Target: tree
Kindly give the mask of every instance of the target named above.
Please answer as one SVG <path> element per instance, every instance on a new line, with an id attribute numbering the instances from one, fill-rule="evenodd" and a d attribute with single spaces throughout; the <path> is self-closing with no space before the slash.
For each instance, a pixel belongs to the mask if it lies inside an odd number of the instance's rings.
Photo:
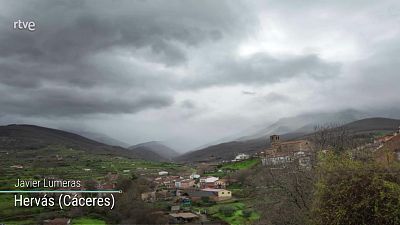
<path id="1" fill-rule="evenodd" d="M 394 168 L 390 169 L 382 167 L 372 163 L 368 164 L 357 161 L 350 160 L 348 156 L 328 154 L 323 157 L 318 170 L 319 176 L 316 193 L 313 205 L 314 225 L 358 225 L 381 224 L 389 225 L 400 224 L 400 179 L 398 175 L 400 171 Z"/>
<path id="2" fill-rule="evenodd" d="M 340 153 L 346 150 L 352 149 L 359 145 L 359 139 L 355 138 L 356 136 L 354 132 L 353 132 L 345 126 L 337 124 L 327 124 L 325 125 L 319 125 L 315 126 L 314 130 L 315 132 L 311 135 L 311 140 L 314 144 L 316 151 L 325 150 L 331 150 L 336 153 Z"/>
<path id="3" fill-rule="evenodd" d="M 279 225 L 297 225 L 308 224 L 309 218 L 309 212 L 312 204 L 312 200 L 314 183 L 314 171 L 301 169 L 297 167 L 289 167 L 281 169 L 274 169 L 260 166 L 253 169 L 253 174 L 249 176 L 247 182 L 251 186 L 249 187 L 255 195 L 255 209 L 261 213 L 261 218 L 258 224 Z"/>

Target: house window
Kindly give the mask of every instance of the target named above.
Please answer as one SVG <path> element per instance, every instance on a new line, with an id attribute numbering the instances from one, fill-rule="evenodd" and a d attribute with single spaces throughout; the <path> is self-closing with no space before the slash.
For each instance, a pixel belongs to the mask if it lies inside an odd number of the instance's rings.
<path id="1" fill-rule="evenodd" d="M 231 192 L 228 192 L 229 195 Z"/>
<path id="2" fill-rule="evenodd" d="M 224 192 L 221 193 L 224 194 Z"/>

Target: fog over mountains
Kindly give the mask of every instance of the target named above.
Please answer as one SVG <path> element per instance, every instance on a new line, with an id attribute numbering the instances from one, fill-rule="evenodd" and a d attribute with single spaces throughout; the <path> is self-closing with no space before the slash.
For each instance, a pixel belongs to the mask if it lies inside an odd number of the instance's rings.
<path id="1" fill-rule="evenodd" d="M 184 154 L 175 158 L 176 161 L 185 162 L 194 162 L 215 161 L 230 160 L 234 158 L 236 154 L 243 153 L 253 154 L 259 152 L 270 146 L 269 135 L 274 133 L 268 133 L 270 134 L 251 139 L 230 141 L 213 145 Z M 400 126 L 400 120 L 396 119 L 376 117 L 377 118 L 369 118 L 353 121 L 342 125 L 350 132 L 356 134 L 372 134 L 376 132 L 395 132 Z M 314 131 L 303 130 L 303 132 L 296 131 L 289 132 L 287 133 L 280 133 L 281 140 L 290 140 L 303 138 L 307 138 Z"/>
<path id="2" fill-rule="evenodd" d="M 160 142 L 154 141 L 150 142 L 149 142 L 138 144 L 130 147 L 128 148 L 133 150 L 140 151 L 138 150 L 144 151 L 150 151 L 160 156 L 161 160 L 159 158 L 159 161 L 171 161 L 176 157 L 180 155 L 181 154 L 172 149 L 164 144 Z"/>
<path id="3" fill-rule="evenodd" d="M 246 141 L 252 141 L 256 139 L 263 139 L 268 136 L 274 134 L 291 134 L 287 137 L 295 137 L 309 133 L 314 131 L 315 126 L 329 124 L 342 125 L 366 118 L 378 117 L 382 117 L 400 119 L 400 109 L 392 108 L 386 109 L 372 110 L 369 112 L 351 109 L 335 112 L 307 113 L 292 117 L 282 118 L 275 122 L 268 124 L 262 124 L 244 129 L 233 135 L 218 139 L 192 149 L 185 149 L 183 152 L 193 151 L 209 147 L 210 146 L 233 141 L 237 141 L 241 142 Z M 126 148 L 147 151 L 151 151 L 158 155 L 157 160 L 162 160 L 167 161 L 177 157 L 182 153 L 169 147 L 168 143 L 165 143 L 157 141 L 152 141 L 131 145 L 106 135 L 94 132 L 74 131 L 76 133 L 93 140 L 113 146 L 118 146 Z"/>
<path id="4" fill-rule="evenodd" d="M 283 133 L 294 130 L 309 130 L 312 126 L 310 119 L 316 119 L 312 123 L 333 121 L 346 122 L 356 119 L 376 116 L 397 118 L 399 110 L 393 107 L 400 105 L 398 86 L 400 82 L 400 34 L 397 30 L 400 20 L 399 5 L 397 1 L 327 1 L 322 2 L 269 0 L 263 1 L 217 1 L 211 0 L 197 1 L 121 1 L 117 4 L 110 1 L 68 1 L 64 3 L 48 0 L 3 1 L 0 6 L 0 124 L 32 124 L 48 127 L 102 134 L 120 141 L 113 141 L 91 134 L 85 136 L 119 145 L 132 145 L 158 140 L 180 153 L 229 140 L 245 140 L 271 132 Z M 36 32 L 21 32 L 11 29 L 16 18 L 34 20 L 37 25 Z M 349 110 L 356 110 L 339 116 L 330 114 Z"/>
<path id="5" fill-rule="evenodd" d="M 316 125 L 321 125 L 330 124 L 341 125 L 365 118 L 382 117 L 400 119 L 400 109 L 392 108 L 387 109 L 371 110 L 369 112 L 351 109 L 334 112 L 319 112 L 301 114 L 293 117 L 282 118 L 273 123 L 267 124 L 262 123 L 259 125 L 247 128 L 240 131 L 233 135 L 220 139 L 214 141 L 201 146 L 195 149 L 201 149 L 212 145 L 232 141 L 244 141 L 266 137 L 273 134 L 281 134 L 294 133 L 303 134 L 313 132 Z"/>
<path id="6" fill-rule="evenodd" d="M 185 162 L 216 161 L 233 159 L 234 156 L 239 153 L 247 153 L 252 154 L 260 151 L 269 146 L 269 142 L 268 135 L 277 133 L 271 130 L 264 135 L 250 136 L 237 140 L 223 142 L 193 151 L 188 152 L 182 155 L 160 142 L 153 141 L 132 146 L 128 148 L 124 148 L 119 146 L 113 146 L 90 139 L 81 136 L 73 133 L 55 129 L 30 125 L 14 125 L 0 126 L 0 149 L 8 151 L 31 151 L 34 155 L 36 150 L 45 149 L 49 146 L 49 150 L 60 147 L 68 149 L 82 150 L 91 154 L 98 154 L 114 156 L 126 156 L 132 158 L 157 161 L 172 162 L 170 161 Z M 343 125 L 347 129 L 356 133 L 371 134 L 377 132 L 392 132 L 400 127 L 400 120 L 388 118 L 375 117 L 352 121 Z M 306 125 L 307 129 L 297 129 L 283 133 L 279 133 L 282 140 L 290 140 L 300 138 L 306 138 L 312 131 Z M 279 121 L 270 127 L 278 127 Z M 294 121 L 293 117 L 288 121 Z"/>
<path id="7" fill-rule="evenodd" d="M 84 131 L 70 131 L 76 133 L 82 136 L 99 142 L 107 144 L 113 146 L 118 146 L 126 148 L 128 148 L 130 145 L 126 143 L 116 139 L 104 134 L 94 132 Z"/>

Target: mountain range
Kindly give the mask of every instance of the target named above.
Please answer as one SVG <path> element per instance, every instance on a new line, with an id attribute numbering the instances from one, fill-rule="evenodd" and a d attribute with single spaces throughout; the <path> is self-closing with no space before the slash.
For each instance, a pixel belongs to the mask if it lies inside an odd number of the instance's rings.
<path id="1" fill-rule="evenodd" d="M 303 114 L 293 117 L 281 118 L 276 122 L 268 126 L 266 126 L 247 135 L 239 138 L 236 140 L 249 140 L 258 138 L 262 137 L 266 135 L 276 134 L 295 133 L 308 133 L 313 132 L 314 128 L 318 125 L 329 124 L 344 124 L 358 120 L 363 119 L 368 117 L 368 114 L 361 111 L 353 110 L 343 110 L 345 111 L 334 112 L 312 113 L 307 113 Z"/>
<path id="2" fill-rule="evenodd" d="M 82 136 L 77 134 L 61 130 L 32 125 L 20 124 L 22 125 L 11 124 L 13 125 L 0 126 L 0 149 L 8 151 L 23 150 L 33 150 L 44 148 L 48 146 L 61 146 L 78 150 L 82 150 L 91 154 L 101 154 L 126 157 L 140 159 L 155 161 L 167 161 L 152 151 L 146 151 L 139 149 L 129 149 L 118 146 L 114 146 L 102 143 Z"/>
<path id="3" fill-rule="evenodd" d="M 81 135 L 66 131 L 38 126 L 23 124 L 19 125 L 15 124 L 10 124 L 12 125 L 0 126 L 0 150 L 33 150 L 56 145 L 85 151 L 92 154 L 104 154 L 134 158 L 152 161 L 170 161 L 179 155 L 176 151 L 164 145 L 160 142 L 148 142 L 125 148 L 123 143 L 98 133 L 84 132 L 85 137 Z M 94 137 L 93 139 L 87 138 L 90 136 Z M 107 143 L 100 142 L 102 140 Z"/>
<path id="4" fill-rule="evenodd" d="M 12 124 L 13 125 L 0 126 L 0 148 L 4 150 L 33 150 L 55 145 L 84 151 L 95 154 L 101 154 L 118 155 L 133 158 L 139 158 L 135 152 L 118 146 L 112 146 L 89 139 L 71 132 L 56 129 L 24 124 L 20 125 Z"/>
<path id="5" fill-rule="evenodd" d="M 124 148 L 128 148 L 130 146 L 129 144 L 111 137 L 107 135 L 101 133 L 86 131 L 72 130 L 68 130 L 68 132 L 75 133 L 79 135 L 98 142 L 113 146 L 119 146 Z"/>
<path id="6" fill-rule="evenodd" d="M 179 156 L 180 154 L 176 151 L 160 142 L 156 141 L 153 141 L 149 142 L 138 144 L 130 147 L 128 148 L 137 152 L 141 151 L 142 152 L 151 152 L 154 154 L 152 155 L 157 155 L 157 161 L 172 161 L 174 157 L 175 158 Z"/>
<path id="7" fill-rule="evenodd" d="M 291 118 L 284 118 L 265 128 L 256 130 L 248 135 L 239 137 L 234 140 L 219 143 L 180 155 L 175 151 L 161 142 L 153 141 L 135 145 L 127 148 L 121 146 L 126 146 L 126 144 L 107 138 L 103 138 L 106 136 L 93 133 L 86 133 L 84 137 L 74 133 L 61 130 L 31 125 L 13 125 L 0 126 L 0 149 L 5 150 L 16 150 L 20 149 L 29 150 L 33 150 L 53 145 L 60 145 L 69 148 L 78 149 L 95 154 L 103 154 L 119 156 L 155 161 L 172 161 L 185 162 L 231 160 L 237 153 L 255 153 L 269 146 L 269 135 L 274 134 L 280 134 L 283 140 L 287 140 L 303 138 L 308 134 L 312 133 L 314 126 L 318 124 L 341 122 L 348 121 L 344 126 L 348 129 L 358 133 L 371 133 L 380 131 L 389 132 L 397 129 L 400 125 L 400 120 L 384 118 L 378 118 L 356 119 L 365 116 L 361 113 L 348 111 L 338 114 L 325 114 L 318 117 L 315 115 L 303 115 Z M 95 140 L 86 137 L 93 136 Z"/>
<path id="8" fill-rule="evenodd" d="M 193 162 L 213 161 L 230 160 L 234 158 L 237 153 L 253 153 L 261 151 L 270 146 L 269 139 L 269 135 L 274 134 L 280 134 L 282 140 L 289 140 L 303 138 L 313 132 L 312 125 L 307 125 L 300 128 L 307 127 L 307 129 L 296 129 L 287 133 L 279 133 L 282 131 L 291 129 L 277 129 L 265 130 L 265 135 L 260 137 L 256 136 L 247 136 L 247 139 L 231 141 L 214 145 L 198 150 L 186 153 L 174 159 L 177 161 L 184 162 Z M 347 129 L 355 133 L 365 133 L 386 132 L 390 132 L 398 129 L 400 125 L 400 120 L 385 118 L 369 118 L 358 120 L 342 125 Z M 275 123 L 272 127 L 280 128 L 279 123 Z M 280 120 L 284 122 L 290 121 L 290 119 Z M 252 139 L 249 137 L 256 137 Z"/>

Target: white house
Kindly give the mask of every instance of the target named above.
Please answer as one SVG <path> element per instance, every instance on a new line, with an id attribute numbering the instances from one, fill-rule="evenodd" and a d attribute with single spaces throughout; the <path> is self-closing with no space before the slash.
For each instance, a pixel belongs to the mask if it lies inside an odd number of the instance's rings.
<path id="1" fill-rule="evenodd" d="M 245 160 L 250 158 L 251 157 L 247 154 L 245 154 L 241 153 L 237 155 L 234 160 L 237 161 Z"/>
<path id="2" fill-rule="evenodd" d="M 166 171 L 161 171 L 157 173 L 161 176 L 170 174 Z"/>
<path id="3" fill-rule="evenodd" d="M 213 183 L 218 180 L 220 179 L 218 177 L 208 176 L 210 177 L 206 177 L 200 178 L 200 183 Z"/>
<path id="4" fill-rule="evenodd" d="M 197 179 L 201 177 L 199 176 L 201 175 L 197 174 L 194 173 L 190 175 L 190 179 Z"/>

